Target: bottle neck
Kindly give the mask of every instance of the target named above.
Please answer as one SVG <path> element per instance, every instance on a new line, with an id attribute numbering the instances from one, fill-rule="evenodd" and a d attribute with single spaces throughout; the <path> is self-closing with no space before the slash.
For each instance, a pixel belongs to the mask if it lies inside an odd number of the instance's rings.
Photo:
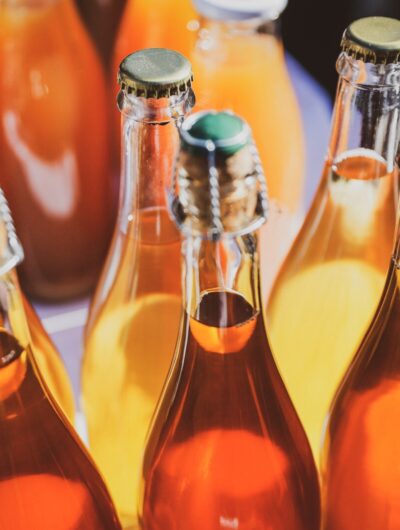
<path id="1" fill-rule="evenodd" d="M 170 186 L 176 157 L 179 146 L 179 128 L 186 114 L 193 106 L 193 93 L 189 91 L 181 95 L 158 99 L 148 99 L 131 96 L 121 91 L 119 97 L 119 106 L 122 113 L 122 163 L 119 220 L 120 229 L 124 232 L 128 231 L 138 211 L 149 208 L 166 208 L 166 189 Z"/>
<path id="2" fill-rule="evenodd" d="M 224 237 L 218 241 L 207 240 L 200 237 L 190 237 L 185 240 L 183 246 L 185 261 L 183 276 L 185 283 L 185 308 L 188 315 L 196 319 L 201 319 L 200 310 L 202 301 L 208 293 L 218 293 L 220 305 L 224 305 L 224 300 L 232 294 L 238 295 L 243 298 L 252 309 L 255 315 L 261 313 L 261 302 L 259 282 L 259 270 L 258 241 L 255 233 L 245 235 L 234 237 Z M 232 326 L 229 313 L 219 312 L 219 327 L 228 327 Z M 235 326 L 242 322 L 234 322 Z"/>
<path id="3" fill-rule="evenodd" d="M 387 173 L 391 173 L 395 167 L 399 143 L 400 127 L 400 65 L 391 64 L 383 65 L 366 64 L 343 53 L 338 57 L 337 68 L 340 76 L 333 118 L 332 131 L 328 154 L 328 163 L 335 164 L 351 155 L 372 156 L 386 164 Z"/>

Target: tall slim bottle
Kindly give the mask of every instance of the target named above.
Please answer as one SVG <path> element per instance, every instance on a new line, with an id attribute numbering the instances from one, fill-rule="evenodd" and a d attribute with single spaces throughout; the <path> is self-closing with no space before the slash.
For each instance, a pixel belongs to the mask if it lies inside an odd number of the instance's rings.
<path id="1" fill-rule="evenodd" d="M 288 0 L 238 0 L 231 2 L 216 0 L 193 0 L 201 17 L 195 46 L 191 56 L 194 74 L 197 108 L 202 109 L 215 108 L 219 110 L 230 109 L 244 117 L 251 127 L 267 177 L 272 201 L 270 211 L 269 221 L 260 232 L 261 271 L 265 298 L 270 290 L 273 280 L 294 239 L 303 218 L 303 200 L 305 180 L 305 158 L 303 134 L 300 112 L 286 66 L 280 32 L 280 15 L 286 6 Z"/>
<path id="2" fill-rule="evenodd" d="M 242 120 L 230 113 L 205 112 L 194 115 L 183 124 L 177 188 L 173 209 L 185 236 L 183 247 L 185 262 L 183 277 L 185 286 L 184 307 L 174 361 L 149 439 L 144 460 L 142 493 L 139 508 L 140 527 L 144 530 L 212 530 L 220 528 L 287 530 L 318 530 L 320 524 L 318 479 L 310 448 L 303 430 L 277 370 L 269 347 L 263 318 L 259 279 L 257 229 L 265 219 L 267 204 L 264 180 L 258 158 L 250 141 L 250 130 Z"/>
<path id="3" fill-rule="evenodd" d="M 163 49 L 147 49 L 128 56 L 121 64 L 119 76 L 121 87 L 119 106 L 122 113 L 122 159 L 123 175 L 118 222 L 107 262 L 93 302 L 87 330 L 83 368 L 83 390 L 84 408 L 88 422 L 90 448 L 108 484 L 124 525 L 134 525 L 136 521 L 136 504 L 140 466 L 147 430 L 169 368 L 178 331 L 181 306 L 180 235 L 166 210 L 166 187 L 170 182 L 179 142 L 178 128 L 185 114 L 193 104 L 191 64 L 179 53 Z"/>
<path id="4" fill-rule="evenodd" d="M 13 313 L 13 318 L 15 329 L 23 328 L 27 323 L 31 339 L 32 352 L 45 382 L 54 398 L 73 425 L 75 417 L 75 406 L 73 394 L 69 379 L 61 358 L 30 303 L 23 295 L 19 288 L 17 277 L 16 266 L 23 261 L 23 250 L 16 235 L 12 217 L 5 197 L 0 187 L 0 254 L 6 256 L 12 250 L 13 265 L 9 260 L 9 276 L 13 278 L 14 288 L 22 300 L 22 304 L 18 305 Z"/>
<path id="5" fill-rule="evenodd" d="M 73 0 L 3 0 L 0 4 L 0 149 L 1 153 L 0 182 L 10 203 L 26 257 L 21 269 L 21 280 L 25 289 L 30 295 L 47 300 L 59 300 L 85 294 L 94 286 L 104 259 L 111 234 L 113 205 L 110 192 L 111 184 L 107 119 L 106 113 L 107 103 L 104 77 L 97 57 L 78 15 Z"/>
<path id="6" fill-rule="evenodd" d="M 267 311 L 271 344 L 278 366 L 310 439 L 314 454 L 318 460 L 324 422 L 334 393 L 358 346 L 373 316 L 382 293 L 393 243 L 397 199 L 398 171 L 396 156 L 400 129 L 398 97 L 400 82 L 394 58 L 400 49 L 394 47 L 398 44 L 391 40 L 393 27 L 398 23 L 387 18 L 375 17 L 370 20 L 356 22 L 346 31 L 337 65 L 340 77 L 328 154 L 320 185 L 310 211 L 273 288 Z M 376 59 L 376 48 L 380 48 L 383 59 Z"/>
<path id="7" fill-rule="evenodd" d="M 32 352 L 28 323 L 24 317 L 23 302 L 14 270 L 15 264 L 20 258 L 20 246 L 14 233 L 2 242 L 0 253 L 0 437 L 1 441 L 0 462 L 0 528 L 11 530 L 121 530 L 111 499 L 101 478 L 78 438 L 60 412 L 42 379 Z"/>

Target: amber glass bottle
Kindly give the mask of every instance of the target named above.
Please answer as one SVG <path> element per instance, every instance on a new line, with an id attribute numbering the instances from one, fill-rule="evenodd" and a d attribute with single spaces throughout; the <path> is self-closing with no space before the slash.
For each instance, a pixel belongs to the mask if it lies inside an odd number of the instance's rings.
<path id="1" fill-rule="evenodd" d="M 399 529 L 400 509 L 398 498 L 398 486 L 400 479 L 400 453 L 398 441 L 399 431 L 400 395 L 400 230 L 395 251 L 391 262 L 385 290 L 375 317 L 359 349 L 356 357 L 337 395 L 328 423 L 323 469 L 323 486 L 325 507 L 324 530 L 352 530 L 359 527 L 368 530 L 395 530 Z"/>
<path id="2" fill-rule="evenodd" d="M 107 105 L 104 77 L 98 59 L 76 11 L 73 0 L 3 0 L 0 5 L 0 145 L 1 154 L 0 181 L 10 203 L 26 257 L 21 269 L 21 280 L 26 291 L 36 297 L 52 300 L 64 299 L 86 293 L 94 286 L 108 245 L 112 219 L 112 203 L 110 191 L 109 147 L 105 109 Z"/>
<path id="3" fill-rule="evenodd" d="M 0 527 L 9 530 L 120 530 L 121 528 L 105 485 L 83 447 L 60 411 L 44 383 L 33 355 L 22 299 L 14 270 L 15 263 L 20 259 L 18 242 L 11 236 L 8 245 L 2 245 L 0 251 L 0 434 L 2 449 L 0 453 Z"/>
<path id="4" fill-rule="evenodd" d="M 262 284 L 265 298 L 270 290 L 272 282 L 298 231 L 303 217 L 303 200 L 305 180 L 305 158 L 303 132 L 300 111 L 286 65 L 281 37 L 279 16 L 287 4 L 287 0 L 237 0 L 233 1 L 209 0 L 193 0 L 201 16 L 197 39 L 191 56 L 198 109 L 214 108 L 220 110 L 230 109 L 244 117 L 251 127 L 267 177 L 271 200 L 269 220 L 260 232 L 260 249 Z"/>
<path id="5" fill-rule="evenodd" d="M 343 51 L 337 63 L 340 78 L 328 155 L 320 186 L 304 225 L 280 273 L 272 292 L 267 311 L 271 344 L 280 371 L 309 436 L 315 457 L 319 459 L 319 450 L 324 421 L 334 393 L 358 346 L 373 316 L 382 293 L 393 243 L 397 198 L 398 168 L 395 162 L 399 127 L 398 93 L 400 88 L 400 77 L 396 74 L 398 66 L 389 60 L 377 65 L 371 63 L 375 38 L 384 51 L 392 46 L 390 28 L 395 22 L 377 17 L 370 23 L 356 22 L 349 28 L 343 41 Z M 376 30 L 388 23 L 387 41 L 376 36 Z"/>
<path id="6" fill-rule="evenodd" d="M 75 406 L 73 394 L 69 379 L 60 356 L 31 305 L 19 290 L 17 275 L 15 268 L 23 259 L 23 250 L 16 235 L 13 221 L 6 199 L 0 187 L 0 255 L 6 255 L 10 254 L 13 258 L 13 266 L 9 263 L 9 276 L 13 278 L 15 292 L 18 291 L 23 304 L 9 309 L 13 316 L 13 322 L 16 329 L 24 328 L 27 322 L 32 342 L 32 352 L 45 382 L 56 401 L 72 424 L 74 423 L 75 411 Z"/>
<path id="7" fill-rule="evenodd" d="M 142 530 L 213 530 L 217 528 L 269 529 L 274 530 L 319 530 L 319 491 L 316 471 L 306 437 L 276 368 L 268 343 L 261 309 L 256 228 L 260 226 L 266 211 L 265 183 L 249 142 L 249 129 L 237 116 L 226 113 L 198 113 L 189 118 L 182 128 L 182 143 L 178 172 L 178 194 L 173 202 L 173 210 L 186 237 L 183 248 L 186 261 L 183 277 L 185 285 L 184 311 L 174 360 L 149 438 L 144 461 L 139 519 Z"/>
<path id="8" fill-rule="evenodd" d="M 148 49 L 129 56 L 122 62 L 120 69 L 121 90 L 118 101 L 122 112 L 123 172 L 119 217 L 108 259 L 93 302 L 86 334 L 83 374 L 83 389 L 84 407 L 88 422 L 90 448 L 105 477 L 124 524 L 133 525 L 136 519 L 135 502 L 138 486 L 140 465 L 146 434 L 170 364 L 178 331 L 181 303 L 180 236 L 166 209 L 166 187 L 170 182 L 179 141 L 177 128 L 194 101 L 191 89 L 191 66 L 181 54 L 163 49 Z"/>
<path id="9" fill-rule="evenodd" d="M 107 70 L 111 62 L 116 36 L 123 10 L 127 0 L 76 0 L 77 6 L 94 41 L 97 49 Z"/>

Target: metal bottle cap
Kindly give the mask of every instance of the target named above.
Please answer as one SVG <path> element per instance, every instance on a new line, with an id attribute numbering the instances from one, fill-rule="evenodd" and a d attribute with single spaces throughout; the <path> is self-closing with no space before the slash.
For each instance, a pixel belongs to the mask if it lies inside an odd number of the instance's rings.
<path id="1" fill-rule="evenodd" d="M 118 81 L 122 90 L 140 97 L 157 99 L 186 92 L 191 86 L 193 79 L 192 68 L 190 62 L 181 54 L 175 51 L 162 48 L 151 48 L 144 49 L 129 55 L 121 62 L 118 74 Z"/>
<path id="2" fill-rule="evenodd" d="M 364 62 L 376 64 L 398 63 L 400 60 L 400 20 L 386 17 L 367 17 L 355 21 L 345 30 L 341 44 L 344 51 L 349 55 Z"/>
<path id="3" fill-rule="evenodd" d="M 248 125 L 239 117 L 229 112 L 206 111 L 193 114 L 183 124 L 180 130 L 181 146 L 174 183 L 169 193 L 171 210 L 180 229 L 188 235 L 195 235 L 216 240 L 225 235 L 240 235 L 257 230 L 266 220 L 268 213 L 268 199 L 267 188 L 261 162 Z"/>
<path id="4" fill-rule="evenodd" d="M 285 8 L 287 4 L 288 0 L 193 0 L 196 8 L 199 13 L 208 18 L 227 21 L 242 20 L 247 20 L 253 18 L 266 18 L 272 20 L 278 18 Z"/>

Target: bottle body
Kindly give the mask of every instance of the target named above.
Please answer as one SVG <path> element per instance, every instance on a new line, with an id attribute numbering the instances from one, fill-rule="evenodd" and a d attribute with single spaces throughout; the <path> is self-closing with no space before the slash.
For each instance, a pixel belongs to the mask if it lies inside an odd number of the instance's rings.
<path id="1" fill-rule="evenodd" d="M 319 499 L 318 482 L 308 443 L 276 369 L 268 345 L 262 316 L 247 277 L 248 272 L 254 265 L 254 255 L 243 256 L 256 245 L 252 235 L 241 238 L 214 243 L 207 241 L 186 241 L 185 257 L 192 264 L 186 270 L 186 310 L 183 315 L 173 367 L 153 424 L 144 459 L 142 499 L 140 505 L 140 524 L 144 530 L 172 529 L 207 530 L 217 526 L 234 528 L 319 529 Z M 226 273 L 225 279 L 231 278 L 234 254 L 238 274 L 233 285 L 223 289 L 217 278 Z"/>
<path id="2" fill-rule="evenodd" d="M 342 54 L 338 64 L 344 69 L 339 87 L 329 154 L 319 188 L 305 222 L 280 272 L 272 291 L 267 310 L 271 344 L 281 373 L 311 441 L 315 457 L 318 461 L 324 422 L 334 393 L 350 362 L 373 316 L 382 293 L 395 232 L 398 176 L 398 169 L 394 161 L 396 137 L 390 124 L 396 122 L 396 112 L 390 98 L 396 95 L 396 87 L 388 87 L 386 92 L 372 86 L 365 89 L 345 76 L 358 75 L 358 62 Z M 371 116 L 369 109 L 382 109 L 382 115 Z"/>
<path id="3" fill-rule="evenodd" d="M 400 323 L 400 289 L 399 260 L 400 254 L 398 245 L 396 258 L 391 263 L 385 291 L 373 321 L 358 351 L 355 359 L 337 395 L 329 419 L 323 463 L 323 493 L 325 506 L 324 529 L 328 530 L 356 528 L 393 530 L 398 527 L 400 514 L 396 486 L 399 479 L 399 454 L 397 442 L 398 436 L 399 391 L 398 376 L 400 365 L 400 345 L 398 336 Z"/>
<path id="4" fill-rule="evenodd" d="M 303 134 L 300 112 L 285 63 L 282 43 L 277 35 L 275 23 L 259 21 L 225 22 L 204 19 L 201 24 L 198 38 L 191 57 L 193 65 L 197 102 L 200 109 L 215 108 L 221 110 L 230 109 L 242 116 L 251 126 L 267 178 L 270 196 L 272 200 L 269 222 L 261 230 L 261 251 L 264 297 L 269 291 L 274 277 L 295 236 L 302 218 L 302 206 L 305 177 L 305 158 Z"/>
<path id="5" fill-rule="evenodd" d="M 13 211 L 17 228 L 25 249 L 26 259 L 21 271 L 21 280 L 28 294 L 44 299 L 55 300 L 86 294 L 95 283 L 108 243 L 112 220 L 106 115 L 98 109 L 106 108 L 106 94 L 103 76 L 97 58 L 71 1 L 63 0 L 52 2 L 44 1 L 32 4 L 22 2 L 7 3 L 1 7 L 0 49 L 2 68 L 0 110 L 2 118 L 0 141 L 3 151 L 3 161 L 0 179 Z"/>

